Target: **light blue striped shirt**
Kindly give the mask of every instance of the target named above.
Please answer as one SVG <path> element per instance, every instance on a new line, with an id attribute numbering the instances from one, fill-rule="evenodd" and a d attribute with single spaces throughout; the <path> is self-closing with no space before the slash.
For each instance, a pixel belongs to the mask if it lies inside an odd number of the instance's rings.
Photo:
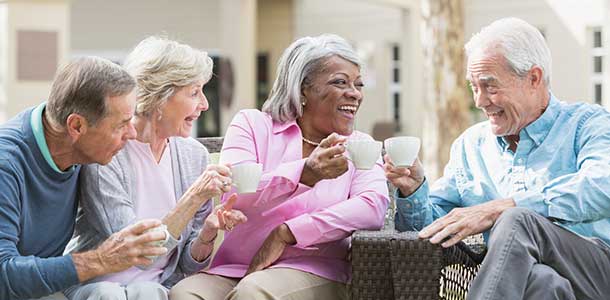
<path id="1" fill-rule="evenodd" d="M 444 170 L 444 175 L 431 186 L 426 182 L 414 193 L 408 197 L 397 197 L 396 228 L 400 230 L 418 230 L 457 207 L 467 207 L 502 198 L 513 198 L 517 206 L 530 209 L 583 236 L 600 238 L 610 245 L 610 113 L 600 106 L 581 103 L 571 104 L 561 102 L 551 95 L 549 105 L 542 115 L 519 133 L 520 140 L 516 152 L 511 151 L 504 139 L 493 135 L 488 121 L 477 124 L 466 130 L 451 146 L 450 160 Z"/>

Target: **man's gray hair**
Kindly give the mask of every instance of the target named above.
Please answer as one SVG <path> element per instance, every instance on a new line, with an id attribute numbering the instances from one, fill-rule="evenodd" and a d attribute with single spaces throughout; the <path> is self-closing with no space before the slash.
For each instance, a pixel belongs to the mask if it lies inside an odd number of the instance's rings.
<path id="1" fill-rule="evenodd" d="M 541 32 L 536 28 L 523 20 L 511 17 L 500 19 L 483 28 L 480 32 L 474 34 L 465 46 L 466 55 L 469 57 L 477 51 L 497 49 L 504 56 L 513 72 L 519 77 L 523 77 L 535 66 L 539 66 L 543 72 L 543 79 L 547 87 L 550 87 L 551 73 L 551 54 L 547 44 Z"/>
<path id="2" fill-rule="evenodd" d="M 148 116 L 166 102 L 169 98 L 178 88 L 189 85 L 201 80 L 205 83 L 212 77 L 213 61 L 205 51 L 198 50 L 184 44 L 161 37 L 152 36 L 145 39 L 138 44 L 127 57 L 124 63 L 126 70 L 137 79 L 137 99 L 135 115 Z"/>
<path id="3" fill-rule="evenodd" d="M 302 88 L 311 80 L 311 76 L 313 76 L 322 69 L 326 60 L 333 56 L 338 56 L 348 61 L 353 63 L 360 68 L 361 62 L 352 46 L 343 38 L 333 34 L 325 34 L 315 37 L 304 37 L 297 40 L 290 45 L 284 52 L 278 63 L 278 73 L 268 99 L 263 104 L 262 111 L 269 113 L 274 121 L 283 122 L 297 119 L 302 116 L 303 112 L 301 101 Z"/>
<path id="4" fill-rule="evenodd" d="M 133 91 L 135 87 L 135 80 L 120 66 L 108 60 L 97 57 L 82 57 L 74 60 L 60 69 L 54 80 L 46 107 L 46 112 L 49 119 L 55 126 L 66 127 L 66 121 L 70 114 L 75 113 L 84 117 L 90 125 L 95 126 L 100 119 L 107 115 L 108 110 L 106 98 L 125 95 Z"/>

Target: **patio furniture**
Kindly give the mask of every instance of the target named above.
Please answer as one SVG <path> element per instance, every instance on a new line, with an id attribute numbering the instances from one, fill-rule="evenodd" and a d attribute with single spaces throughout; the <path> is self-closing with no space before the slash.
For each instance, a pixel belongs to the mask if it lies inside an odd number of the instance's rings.
<path id="1" fill-rule="evenodd" d="M 464 299 L 470 283 L 475 276 L 484 255 L 484 245 L 481 235 L 472 237 L 452 247 L 445 249 L 441 247 L 419 239 L 416 232 L 398 232 L 393 227 L 394 205 L 393 192 L 389 195 L 392 199 L 384 228 L 378 231 L 355 231 L 352 236 L 351 260 L 352 268 L 352 280 L 349 284 L 351 299 L 356 300 L 415 299 Z M 223 141 L 222 137 L 197 138 L 207 148 L 210 153 L 220 152 Z"/>

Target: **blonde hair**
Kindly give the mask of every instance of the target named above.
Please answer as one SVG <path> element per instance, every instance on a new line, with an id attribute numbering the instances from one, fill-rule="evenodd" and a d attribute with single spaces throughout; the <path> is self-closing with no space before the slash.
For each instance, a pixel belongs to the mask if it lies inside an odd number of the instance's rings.
<path id="1" fill-rule="evenodd" d="M 189 85 L 201 80 L 208 82 L 212 75 L 213 62 L 206 52 L 191 47 L 166 38 L 153 36 L 145 39 L 136 46 L 127 57 L 124 64 L 125 69 L 137 80 L 137 101 L 135 111 L 136 115 L 148 116 L 166 102 L 169 98 L 178 88 Z"/>

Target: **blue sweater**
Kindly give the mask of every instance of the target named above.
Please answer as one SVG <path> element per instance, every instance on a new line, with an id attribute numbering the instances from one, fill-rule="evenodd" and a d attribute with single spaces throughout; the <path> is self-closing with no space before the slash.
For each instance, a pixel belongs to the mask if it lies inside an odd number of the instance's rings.
<path id="1" fill-rule="evenodd" d="M 61 256 L 73 232 L 77 205 L 76 196 L 79 167 L 72 168 L 64 173 L 56 172 L 44 158 L 34 136 L 30 121 L 33 109 L 27 109 L 0 127 L 0 299 L 9 299 L 38 298 L 64 289 L 78 283 L 76 270 L 71 255 Z"/>

